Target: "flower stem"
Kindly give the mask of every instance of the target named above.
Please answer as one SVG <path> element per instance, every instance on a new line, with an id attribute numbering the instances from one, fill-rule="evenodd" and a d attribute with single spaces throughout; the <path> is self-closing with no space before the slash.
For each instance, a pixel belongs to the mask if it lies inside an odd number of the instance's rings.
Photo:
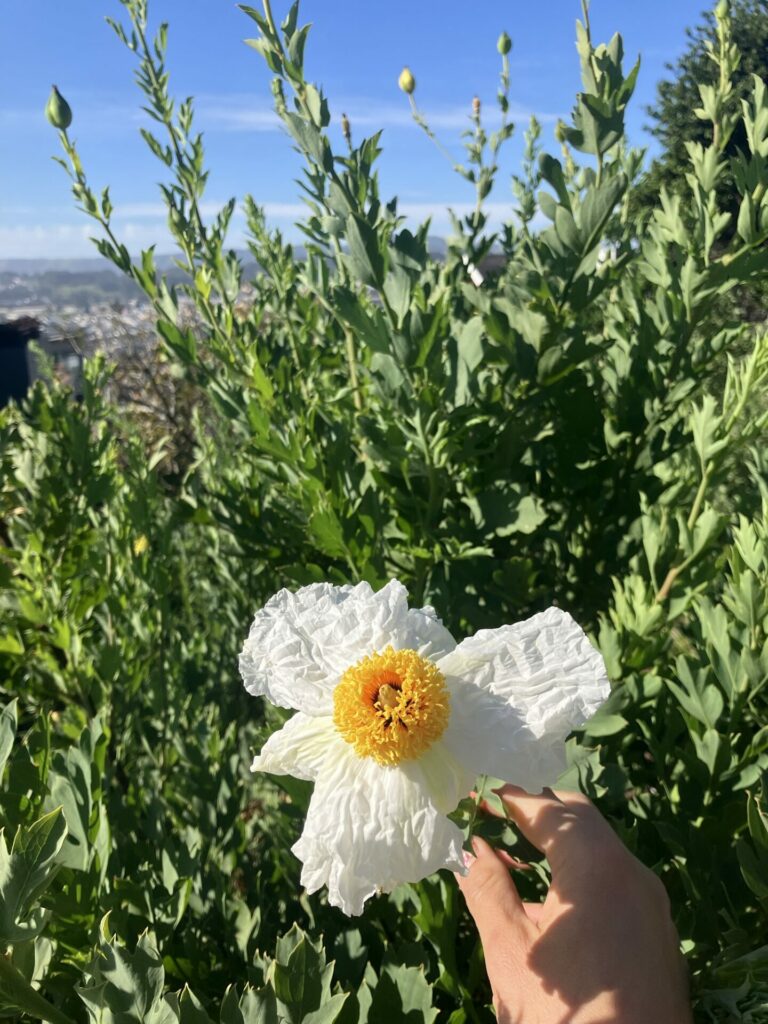
<path id="1" fill-rule="evenodd" d="M 362 400 L 357 372 L 355 342 L 353 332 L 348 328 L 344 328 L 345 338 L 346 354 L 350 383 L 352 390 L 354 405 L 357 412 L 362 411 Z"/>
<path id="2" fill-rule="evenodd" d="M 488 780 L 488 776 L 484 774 L 480 776 L 479 783 L 475 792 L 474 804 L 466 830 L 465 848 L 470 846 L 478 814 L 479 808 L 484 799 L 485 790 Z"/>

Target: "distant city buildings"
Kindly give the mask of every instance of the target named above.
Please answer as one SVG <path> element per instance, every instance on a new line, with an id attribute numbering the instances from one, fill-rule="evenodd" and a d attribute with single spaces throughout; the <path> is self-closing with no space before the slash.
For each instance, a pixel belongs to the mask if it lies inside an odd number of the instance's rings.
<path id="1" fill-rule="evenodd" d="M 158 340 L 156 311 L 133 282 L 124 280 L 120 274 L 100 269 L 100 261 L 94 260 L 71 272 L 54 265 L 36 272 L 17 272 L 0 262 L 0 407 L 25 395 L 31 383 L 45 373 L 47 363 L 52 373 L 79 394 L 82 386 L 83 361 L 99 351 L 118 364 L 116 401 L 143 403 L 154 377 L 161 375 L 162 345 Z M 189 279 L 180 270 L 169 267 L 164 273 L 177 288 L 179 327 L 194 327 L 201 323 L 194 302 L 185 295 L 183 286 Z M 467 277 L 478 287 L 504 268 L 504 255 L 492 251 L 476 266 L 465 259 Z M 235 304 L 235 315 L 246 318 L 253 303 L 255 290 L 250 276 L 260 273 L 255 263 L 243 266 L 243 283 Z M 445 257 L 445 245 L 431 238 L 432 256 L 439 260 Z M 379 297 L 371 290 L 371 299 L 376 303 Z"/>
<path id="2" fill-rule="evenodd" d="M 149 304 L 133 301 L 124 305 L 108 303 L 85 310 L 75 307 L 52 308 L 48 305 L 0 307 L 0 407 L 10 400 L 22 398 L 33 381 L 46 373 L 46 364 L 53 376 L 72 388 L 78 397 L 82 386 L 83 359 L 100 351 L 116 361 L 150 351 L 156 343 L 155 314 Z"/>
<path id="3" fill-rule="evenodd" d="M 0 306 L 0 408 L 10 400 L 22 398 L 34 380 L 44 375 L 47 367 L 54 376 L 72 388 L 76 395 L 80 395 L 84 359 L 101 352 L 122 367 L 145 366 L 145 374 L 155 372 L 158 340 L 155 310 L 146 302 L 132 300 L 126 303 L 110 302 L 92 306 L 86 310 L 75 306 L 54 308 L 50 305 Z M 193 303 L 184 297 L 179 298 L 179 321 L 187 326 L 196 322 L 196 311 Z M 136 393 L 132 399 L 139 400 L 142 396 Z"/>

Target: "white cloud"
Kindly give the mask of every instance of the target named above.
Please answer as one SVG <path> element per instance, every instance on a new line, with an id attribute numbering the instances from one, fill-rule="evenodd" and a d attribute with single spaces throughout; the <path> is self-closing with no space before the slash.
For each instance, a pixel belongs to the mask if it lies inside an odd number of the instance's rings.
<path id="1" fill-rule="evenodd" d="M 470 202 L 447 202 L 441 203 L 426 202 L 420 203 L 399 203 L 398 208 L 399 212 L 408 218 L 409 224 L 422 224 L 427 218 L 431 218 L 430 234 L 440 236 L 452 233 L 453 228 L 449 213 L 449 208 L 458 218 L 463 218 L 474 211 L 475 205 Z M 496 201 L 484 203 L 483 209 L 488 219 L 488 231 L 498 231 L 503 224 L 516 221 L 512 198 L 508 202 Z M 530 225 L 532 231 L 538 231 L 551 223 L 538 211 Z"/>
<path id="2" fill-rule="evenodd" d="M 162 201 L 150 201 L 146 202 L 115 203 L 115 214 L 122 218 L 163 218 L 167 216 L 167 208 Z M 227 200 L 207 200 L 199 204 L 202 216 L 206 218 L 213 218 L 221 211 Z"/>
<path id="3" fill-rule="evenodd" d="M 59 222 L 40 223 L 31 221 L 12 226 L 0 225 L 0 250 L 7 259 L 75 259 L 96 256 L 98 252 L 90 239 L 98 233 L 95 223 Z M 129 203 L 115 213 L 113 224 L 116 236 L 133 253 L 153 245 L 159 254 L 175 251 L 175 245 L 168 229 L 162 203 Z M 451 231 L 449 208 L 459 217 L 467 216 L 474 208 L 473 202 L 428 201 L 399 203 L 399 210 L 412 228 L 431 217 L 431 234 L 446 235 Z M 301 202 L 263 202 L 269 223 L 284 230 L 289 240 L 302 241 L 301 233 L 292 226 L 307 214 L 307 207 Z M 494 230 L 513 218 L 513 202 L 485 202 L 484 209 L 488 217 L 490 230 Z M 239 209 L 233 218 L 227 244 L 236 248 L 244 248 L 246 243 L 245 218 Z M 538 217 L 533 228 L 545 226 L 548 222 Z M 211 211 L 216 212 L 221 204 L 211 203 Z"/>
<path id="4" fill-rule="evenodd" d="M 97 257 L 98 252 L 91 238 L 99 235 L 96 225 L 89 223 L 43 223 L 28 223 L 9 226 L 0 224 L 0 251 L 6 259 L 69 259 Z M 136 223 L 131 221 L 117 225 L 117 236 L 133 251 L 157 243 L 159 251 L 170 251 L 173 247 L 165 223 Z"/>
<path id="5" fill-rule="evenodd" d="M 283 130 L 282 122 L 262 94 L 204 94 L 194 98 L 196 125 L 201 131 L 218 132 L 274 132 Z M 420 130 L 413 120 L 409 106 L 404 97 L 402 103 L 350 96 L 342 99 L 330 98 L 333 122 L 338 129 L 342 111 L 348 113 L 353 131 L 357 129 L 367 133 L 381 129 L 414 131 Z M 145 127 L 162 136 L 163 130 L 140 109 L 140 96 L 135 105 L 86 100 L 74 106 L 75 124 L 79 130 L 106 137 L 135 133 L 139 127 Z M 42 110 L 6 107 L 0 110 L 0 128 L 46 133 L 54 140 L 56 135 L 45 120 Z M 422 112 L 432 128 L 439 131 L 459 131 L 469 127 L 471 95 L 463 106 L 426 108 Z M 512 100 L 509 113 L 510 120 L 525 126 L 533 113 L 543 123 L 554 123 L 562 114 L 533 110 Z M 492 96 L 483 101 L 485 126 L 492 130 L 499 125 L 500 116 Z"/>
<path id="6" fill-rule="evenodd" d="M 62 224 L 40 224 L 29 223 L 10 226 L 0 224 L 0 250 L 6 258 L 18 259 L 23 258 L 71 258 L 96 254 L 94 246 L 87 240 L 92 231 L 89 225 Z"/>
<path id="7" fill-rule="evenodd" d="M 475 210 L 475 204 L 471 202 L 453 202 L 447 201 L 442 203 L 432 202 L 403 202 L 398 204 L 398 212 L 417 221 L 422 221 L 429 217 L 444 217 L 447 221 L 449 208 L 458 216 L 465 216 Z M 485 202 L 483 209 L 489 217 L 498 219 L 511 214 L 512 204 L 500 202 Z"/>
<path id="8" fill-rule="evenodd" d="M 241 132 L 254 131 L 272 131 L 281 129 L 281 122 L 273 110 L 264 106 L 262 97 L 235 94 L 221 97 L 205 96 L 196 101 L 202 128 Z M 410 108 L 405 100 L 401 103 L 386 103 L 360 97 L 349 97 L 339 101 L 333 100 L 332 115 L 338 125 L 342 110 L 348 116 L 353 130 L 361 128 L 367 131 L 385 128 L 396 129 L 420 130 L 414 121 Z M 470 103 L 459 107 L 426 109 L 422 112 L 432 129 L 459 130 L 469 127 Z M 512 101 L 509 112 L 510 120 L 527 123 L 533 113 L 541 123 L 554 123 L 562 115 L 555 113 L 534 111 Z M 492 100 L 486 106 L 485 123 L 491 130 L 500 123 L 500 115 Z"/>
<path id="9" fill-rule="evenodd" d="M 264 108 L 259 99 L 245 105 L 239 98 L 222 96 L 215 99 L 209 98 L 202 98 L 196 102 L 196 112 L 200 121 L 200 126 L 203 130 L 212 128 L 231 131 L 276 131 L 281 129 L 282 123 L 272 108 Z"/>
<path id="10" fill-rule="evenodd" d="M 166 206 L 161 202 L 146 202 L 144 203 L 124 203 L 116 207 L 116 214 L 121 217 L 133 218 L 154 217 L 164 217 L 166 213 Z M 299 217 L 307 211 L 306 204 L 299 202 L 272 202 L 268 201 L 260 204 L 264 209 L 267 216 L 277 218 Z M 201 214 L 206 218 L 211 218 L 217 215 L 225 204 L 226 200 L 209 200 L 200 204 Z M 244 214 L 238 204 L 233 215 L 233 223 L 244 219 Z"/>
<path id="11" fill-rule="evenodd" d="M 267 218 L 278 220 L 290 218 L 294 220 L 301 218 L 307 214 L 308 208 L 306 204 L 298 202 L 291 203 L 279 202 L 266 202 L 260 204 L 264 210 Z"/>

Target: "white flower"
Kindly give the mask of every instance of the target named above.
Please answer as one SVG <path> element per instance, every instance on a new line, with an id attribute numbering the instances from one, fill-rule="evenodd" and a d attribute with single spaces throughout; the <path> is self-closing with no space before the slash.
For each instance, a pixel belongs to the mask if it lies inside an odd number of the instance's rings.
<path id="1" fill-rule="evenodd" d="M 408 609 L 406 588 L 394 580 L 376 593 L 366 582 L 355 586 L 310 585 L 293 593 L 282 589 L 256 615 L 240 657 L 240 669 L 247 691 L 298 712 L 266 742 L 251 769 L 290 775 L 315 782 L 303 835 L 292 849 L 303 863 L 302 884 L 312 893 L 327 884 L 330 903 L 351 915 L 362 913 L 364 902 L 377 892 L 420 879 L 443 867 L 463 872 L 462 833 L 447 817 L 483 773 L 535 790 L 554 782 L 565 767 L 564 739 L 572 729 L 585 722 L 610 693 L 603 660 L 572 617 L 553 607 L 521 623 L 478 632 L 457 645 L 431 608 Z"/>

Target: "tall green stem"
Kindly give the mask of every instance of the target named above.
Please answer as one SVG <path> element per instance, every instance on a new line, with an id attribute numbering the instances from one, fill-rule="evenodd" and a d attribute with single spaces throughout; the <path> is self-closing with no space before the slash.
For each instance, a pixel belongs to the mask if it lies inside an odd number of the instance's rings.
<path id="1" fill-rule="evenodd" d="M 345 327 L 345 342 L 347 362 L 355 409 L 359 412 L 362 410 L 362 397 L 360 391 L 357 369 L 355 343 L 353 332 L 347 327 Z"/>
<path id="2" fill-rule="evenodd" d="M 485 798 L 485 790 L 488 780 L 488 776 L 484 774 L 479 777 L 479 783 L 475 795 L 473 809 L 467 826 L 467 830 L 466 842 L 471 842 L 480 806 Z"/>

